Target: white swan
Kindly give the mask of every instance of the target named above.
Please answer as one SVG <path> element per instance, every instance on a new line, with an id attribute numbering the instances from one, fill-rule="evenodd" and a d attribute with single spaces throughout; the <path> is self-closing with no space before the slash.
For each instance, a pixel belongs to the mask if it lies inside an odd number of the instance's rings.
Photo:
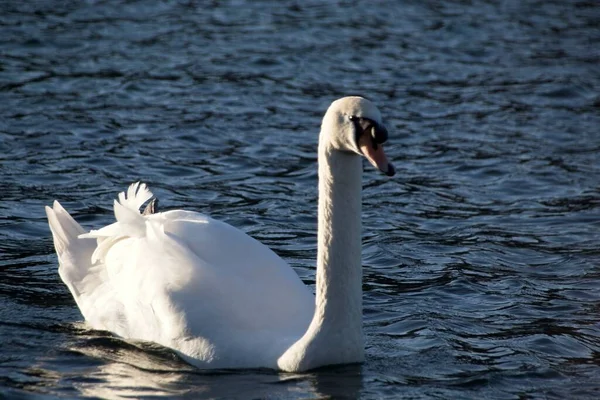
<path id="1" fill-rule="evenodd" d="M 288 371 L 303 371 L 325 365 L 362 362 L 364 358 L 362 322 L 361 191 L 362 155 L 387 175 L 394 175 L 394 168 L 384 155 L 382 144 L 388 138 L 378 110 L 370 101 L 360 97 L 345 97 L 332 103 L 323 119 L 319 143 L 319 188 L 316 299 L 290 266 L 264 245 L 234 227 L 198 213 L 178 210 L 146 215 L 139 212 L 140 207 L 153 196 L 144 184 L 134 184 L 114 202 L 115 223 L 88 233 L 55 201 L 53 207 L 46 210 L 59 262 L 59 274 L 72 293 L 86 321 L 92 328 L 110 331 L 122 337 L 153 341 L 173 349 L 190 363 L 201 368 L 248 368 L 263 367 Z"/>

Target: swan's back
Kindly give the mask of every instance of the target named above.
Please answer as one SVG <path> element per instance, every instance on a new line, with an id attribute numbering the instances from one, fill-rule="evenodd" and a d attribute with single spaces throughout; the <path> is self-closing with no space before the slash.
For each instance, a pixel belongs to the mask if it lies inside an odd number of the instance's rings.
<path id="1" fill-rule="evenodd" d="M 140 200 L 149 196 L 137 187 L 115 203 L 116 223 L 85 235 L 79 225 L 60 207 L 61 211 L 47 210 L 60 262 L 61 276 L 72 292 L 85 318 L 93 328 L 109 330 L 123 337 L 154 341 L 177 350 L 189 361 L 202 367 L 219 368 L 254 367 L 276 367 L 277 357 L 304 333 L 314 313 L 314 297 L 290 267 L 267 247 L 234 227 L 194 212 L 172 211 L 144 216 L 139 213 Z M 57 240 L 65 230 L 66 240 Z"/>

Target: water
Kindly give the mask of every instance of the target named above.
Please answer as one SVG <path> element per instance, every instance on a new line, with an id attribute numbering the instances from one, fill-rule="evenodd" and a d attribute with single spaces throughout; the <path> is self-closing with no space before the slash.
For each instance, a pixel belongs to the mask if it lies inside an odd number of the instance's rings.
<path id="1" fill-rule="evenodd" d="M 4 398 L 96 397 L 287 398 L 535 399 L 598 398 L 600 394 L 600 42 L 600 5 L 594 1 L 380 1 L 301 2 L 233 1 L 194 3 L 179 1 L 14 1 L 0 3 L 0 386 Z M 111 222 L 113 197 L 136 179 L 148 182 L 165 209 L 184 208 L 210 214 L 250 233 L 287 259 L 306 283 L 313 286 L 316 239 L 316 146 L 320 119 L 331 100 L 346 94 L 363 94 L 378 103 L 392 136 L 388 150 L 399 172 L 392 180 L 367 168 L 364 179 L 364 307 L 367 361 L 361 366 L 346 366 L 302 374 L 280 374 L 269 371 L 196 371 L 167 350 L 152 344 L 120 340 L 107 333 L 87 330 L 67 289 L 61 282 L 43 207 L 57 198 L 87 229 Z"/>

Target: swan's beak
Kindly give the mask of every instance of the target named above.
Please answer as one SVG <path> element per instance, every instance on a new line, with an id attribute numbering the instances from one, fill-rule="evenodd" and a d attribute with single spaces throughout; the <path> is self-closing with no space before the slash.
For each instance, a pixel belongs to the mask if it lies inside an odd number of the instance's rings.
<path id="1" fill-rule="evenodd" d="M 370 163 L 388 176 L 392 176 L 395 175 L 395 169 L 392 163 L 389 162 L 383 148 L 383 145 L 375 143 L 373 138 L 368 134 L 362 134 L 360 137 L 358 142 L 360 150 Z"/>

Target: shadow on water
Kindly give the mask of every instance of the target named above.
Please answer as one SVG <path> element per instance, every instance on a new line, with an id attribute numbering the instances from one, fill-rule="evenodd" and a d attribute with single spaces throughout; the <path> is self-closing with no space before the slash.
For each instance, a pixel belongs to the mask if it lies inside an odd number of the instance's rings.
<path id="1" fill-rule="evenodd" d="M 113 337 L 108 333 L 86 330 L 81 324 L 64 328 L 52 327 L 56 331 L 63 331 L 76 339 L 64 348 L 54 352 L 56 357 L 50 355 L 38 360 L 19 373 L 8 377 L 5 382 L 18 389 L 10 393 L 16 394 L 30 392 L 53 394 L 70 393 L 78 397 L 95 398 L 145 398 L 159 396 L 182 398 L 226 398 L 230 399 L 267 398 L 329 398 L 356 399 L 362 388 L 362 365 L 353 365 L 325 368 L 301 374 L 281 373 L 270 370 L 219 370 L 201 371 L 187 364 L 171 351 L 153 343 L 126 341 Z"/>

